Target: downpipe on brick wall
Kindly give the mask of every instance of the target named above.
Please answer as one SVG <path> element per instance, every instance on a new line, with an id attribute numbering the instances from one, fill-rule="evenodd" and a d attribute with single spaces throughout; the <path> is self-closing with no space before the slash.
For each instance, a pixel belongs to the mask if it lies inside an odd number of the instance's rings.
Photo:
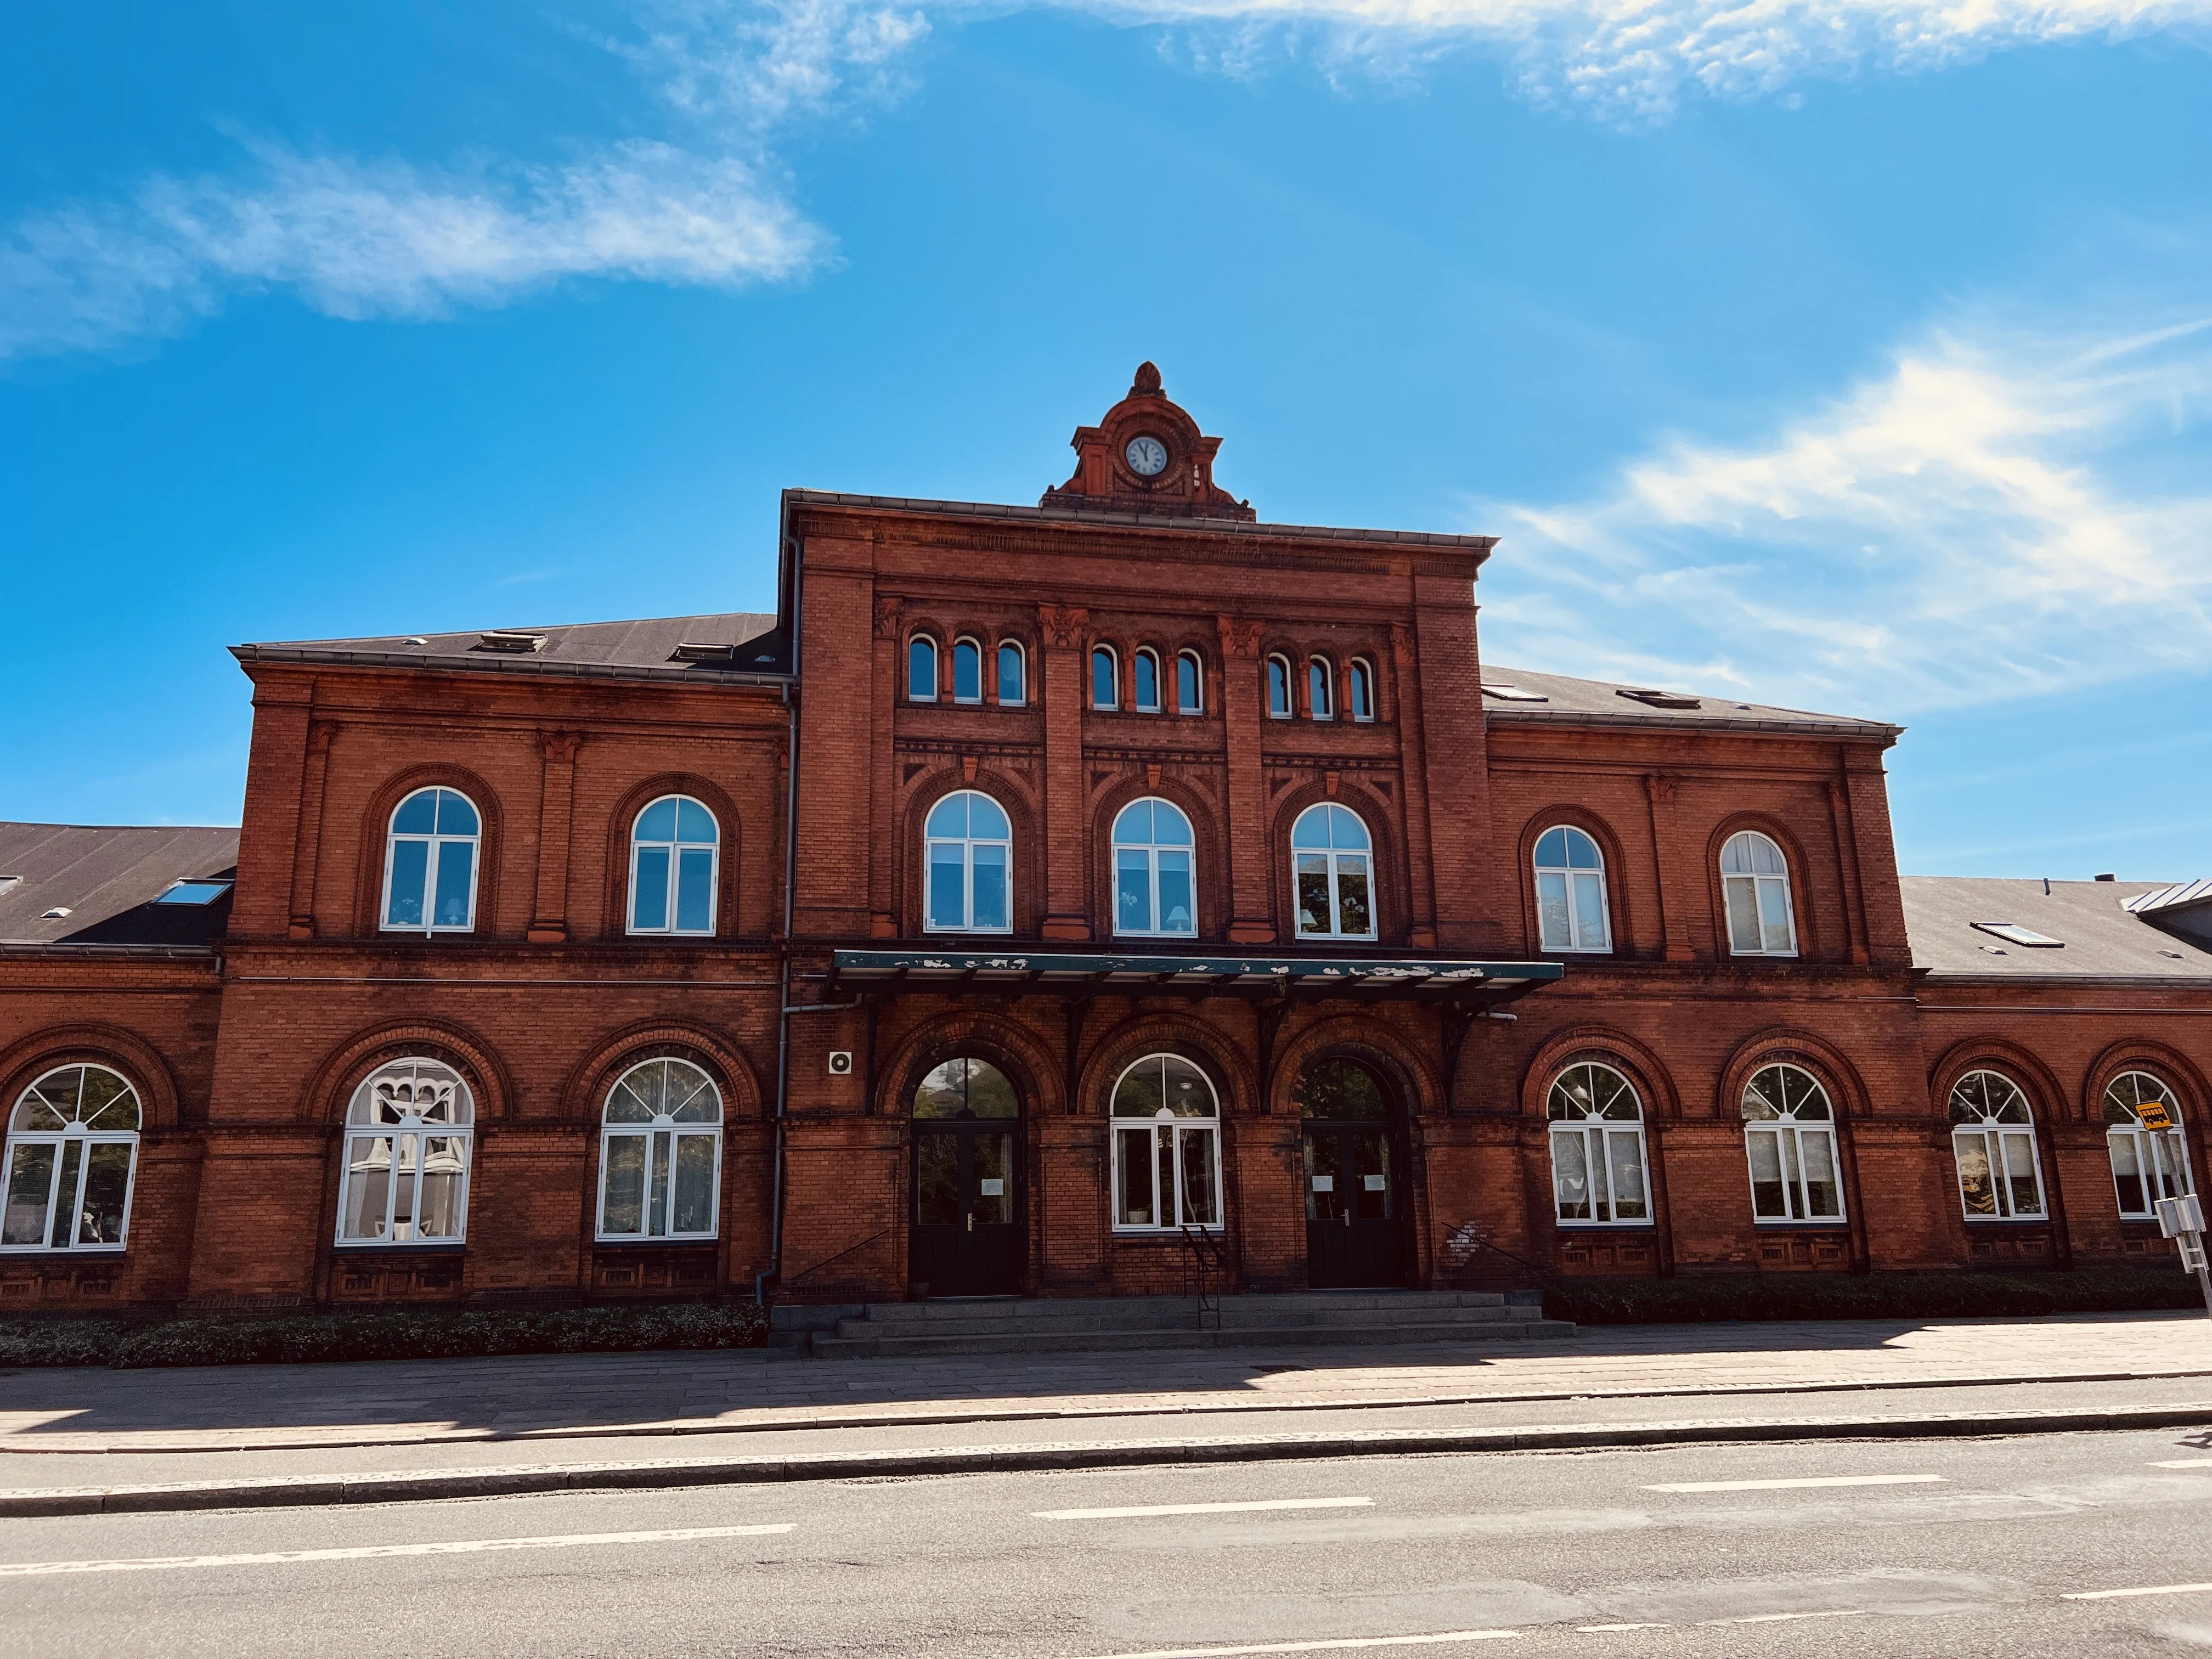
<path id="1" fill-rule="evenodd" d="M 777 1076 L 773 1132 L 770 1260 L 756 1278 L 756 1304 L 765 1310 L 765 1284 L 780 1273 L 784 1202 L 786 1139 L 789 1079 L 789 1018 L 792 938 L 795 913 L 796 823 L 800 754 L 799 699 L 794 695 L 800 667 L 803 635 L 803 544 L 786 534 L 781 550 L 791 564 L 791 597 L 790 677 L 782 690 L 787 725 L 785 896 L 780 972 Z"/>

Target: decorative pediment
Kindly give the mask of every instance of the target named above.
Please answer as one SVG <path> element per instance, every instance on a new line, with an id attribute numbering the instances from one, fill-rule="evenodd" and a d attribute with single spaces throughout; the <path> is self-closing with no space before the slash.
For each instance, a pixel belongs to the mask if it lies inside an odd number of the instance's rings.
<path id="1" fill-rule="evenodd" d="M 1201 434 L 1194 420 L 1164 394 L 1159 370 L 1148 361 L 1139 367 L 1130 392 L 1095 426 L 1079 428 L 1071 441 L 1079 458 L 1075 472 L 1065 485 L 1046 491 L 1039 505 L 1101 508 L 1185 517 L 1210 517 L 1255 520 L 1257 515 L 1248 501 L 1239 501 L 1212 483 L 1212 464 L 1222 440 Z"/>

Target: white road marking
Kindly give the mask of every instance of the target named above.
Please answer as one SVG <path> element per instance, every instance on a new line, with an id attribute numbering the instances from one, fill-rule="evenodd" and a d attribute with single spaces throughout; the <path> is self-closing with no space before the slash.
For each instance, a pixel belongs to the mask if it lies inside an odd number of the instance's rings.
<path id="1" fill-rule="evenodd" d="M 1372 1498 L 1362 1497 L 1297 1498 L 1237 1502 L 1066 1510 L 1032 1512 L 1033 1518 L 1070 1520 L 1194 1515 L 1251 1511 L 1334 1509 L 1372 1506 Z M 1260 1651 L 1256 1650 L 1220 1650 L 1217 1651 Z"/>
<path id="2" fill-rule="evenodd" d="M 2063 1595 L 2060 1599 L 2076 1600 L 2099 1600 L 2152 1595 L 2212 1592 L 2212 1582 L 2161 1586 L 2112 1589 L 2093 1592 L 2080 1592 Z"/>
<path id="3" fill-rule="evenodd" d="M 1586 1633 L 1633 1632 L 1657 1628 L 1672 1628 L 1671 1625 L 1665 1623 L 1622 1623 L 1597 1625 L 1574 1627 L 1578 1632 Z"/>
<path id="4" fill-rule="evenodd" d="M 1263 1644 L 1164 1650 L 1098 1656 L 1095 1659 L 1230 1659 L 1233 1656 L 1282 1654 L 1454 1644 L 1519 1638 L 1522 1632 L 1512 1630 L 1486 1630 L 1440 1632 L 1377 1638 L 1324 1639 Z"/>
<path id="5" fill-rule="evenodd" d="M 1645 1491 L 1681 1493 L 1881 1486 L 1946 1482 L 1947 1477 L 1931 1474 L 1905 1474 L 1832 1476 L 1662 1484 L 1644 1486 Z"/>
<path id="6" fill-rule="evenodd" d="M 650 1543 L 781 1534 L 794 1530 L 795 1523 L 787 1523 L 431 1542 L 230 1554 L 0 1564 L 0 1578 L 66 1574 L 209 1568 L 468 1553 L 483 1552 Z"/>
<path id="7" fill-rule="evenodd" d="M 1864 1610 L 1856 1609 L 1838 1609 L 1808 1612 L 1782 1613 L 1700 1621 L 1707 1625 L 1750 1625 L 1847 1616 L 1861 1616 Z"/>
<path id="8" fill-rule="evenodd" d="M 2150 1467 L 2170 1469 L 2212 1468 L 2212 1458 L 2191 1458 L 2153 1462 Z"/>

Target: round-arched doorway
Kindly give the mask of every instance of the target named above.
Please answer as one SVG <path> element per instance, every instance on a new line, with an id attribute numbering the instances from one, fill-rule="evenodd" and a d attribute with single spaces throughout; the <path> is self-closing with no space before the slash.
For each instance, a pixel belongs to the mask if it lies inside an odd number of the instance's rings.
<path id="1" fill-rule="evenodd" d="M 1006 1074 L 986 1060 L 963 1055 L 933 1066 L 916 1088 L 912 1100 L 913 1184 L 908 1279 L 932 1297 L 1013 1294 L 1023 1287 L 1024 1257 L 1020 1218 L 1021 1104 L 1018 1090 Z"/>
<path id="2" fill-rule="evenodd" d="M 1403 1167 L 1389 1092 L 1377 1072 L 1357 1059 L 1338 1055 L 1319 1058 L 1304 1070 L 1294 1092 L 1302 1116 L 1309 1284 L 1316 1288 L 1396 1287 L 1406 1282 Z"/>

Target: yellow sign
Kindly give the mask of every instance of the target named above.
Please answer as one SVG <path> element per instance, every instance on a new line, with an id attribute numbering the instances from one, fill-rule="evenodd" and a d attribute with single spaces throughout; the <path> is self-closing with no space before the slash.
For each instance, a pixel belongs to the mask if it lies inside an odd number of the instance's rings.
<path id="1" fill-rule="evenodd" d="M 2156 1131 L 2171 1130 L 2174 1126 L 2167 1104 L 2162 1101 L 2146 1101 L 2140 1103 L 2137 1109 L 2142 1126 L 2147 1129 Z"/>

